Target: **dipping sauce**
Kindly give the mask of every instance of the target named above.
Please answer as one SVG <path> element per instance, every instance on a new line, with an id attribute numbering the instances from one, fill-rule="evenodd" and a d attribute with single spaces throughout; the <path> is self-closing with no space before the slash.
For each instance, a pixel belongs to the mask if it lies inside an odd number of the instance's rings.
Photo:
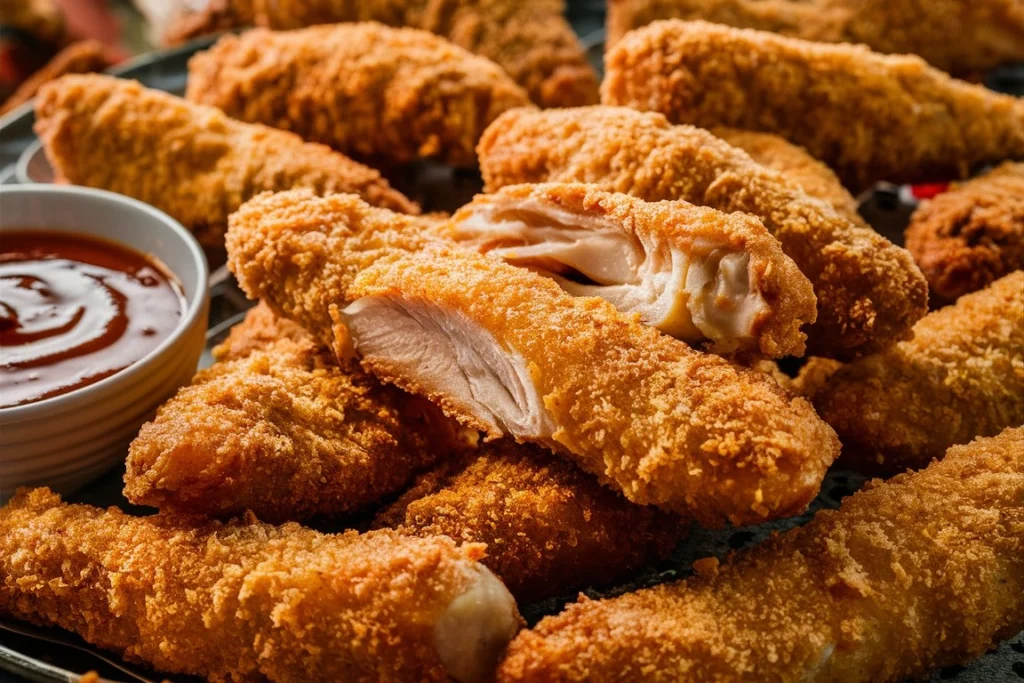
<path id="1" fill-rule="evenodd" d="M 21 405 L 60 395 L 106 378 L 142 359 L 171 335 L 181 320 L 187 305 L 180 285 L 159 262 L 121 245 L 91 237 L 60 232 L 19 230 L 0 232 L 0 408 Z"/>

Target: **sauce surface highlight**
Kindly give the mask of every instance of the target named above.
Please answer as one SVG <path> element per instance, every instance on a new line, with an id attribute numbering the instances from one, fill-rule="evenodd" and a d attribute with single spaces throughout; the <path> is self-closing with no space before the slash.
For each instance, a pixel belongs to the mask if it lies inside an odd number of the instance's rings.
<path id="1" fill-rule="evenodd" d="M 97 238 L 61 232 L 19 230 L 0 232 L 0 408 L 26 404 L 57 396 L 108 377 L 142 359 L 173 333 L 187 307 L 180 284 L 157 262 L 129 248 Z"/>

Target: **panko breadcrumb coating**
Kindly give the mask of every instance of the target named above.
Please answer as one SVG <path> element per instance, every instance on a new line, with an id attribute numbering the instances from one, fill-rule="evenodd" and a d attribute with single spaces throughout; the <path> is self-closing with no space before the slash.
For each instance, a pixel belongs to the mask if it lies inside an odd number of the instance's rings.
<path id="1" fill-rule="evenodd" d="M 954 444 L 966 443 L 977 436 L 992 436 L 1007 427 L 1024 424 L 1024 272 L 1018 271 L 993 283 L 986 289 L 961 297 L 955 304 L 929 314 L 914 327 L 915 337 L 875 356 L 866 357 L 848 365 L 831 377 L 813 399 L 822 417 L 835 428 L 843 445 L 843 459 L 850 465 L 871 471 L 895 472 L 924 466 Z"/>
<path id="2" fill-rule="evenodd" d="M 515 638 L 498 673 L 498 683 L 528 682 L 678 681 L 683 671 L 687 681 L 833 681 L 839 683 L 883 683 L 916 679 L 939 667 L 965 664 L 1024 627 L 1024 429 L 1011 429 L 996 437 L 952 448 L 944 460 L 885 482 L 875 481 L 842 502 L 840 510 L 820 511 L 808 525 L 773 537 L 759 546 L 730 555 L 722 564 L 713 558 L 697 561 L 695 578 L 600 601 L 582 600 Z"/>
<path id="3" fill-rule="evenodd" d="M 539 448 L 506 441 L 486 445 L 445 462 L 423 476 L 393 504 L 379 513 L 373 523 L 374 528 L 388 527 L 417 536 L 443 535 L 462 542 L 479 542 L 487 544 L 487 556 L 480 561 L 496 573 L 519 601 L 531 602 L 589 586 L 600 586 L 621 579 L 649 562 L 664 559 L 689 530 L 687 522 L 648 506 L 632 505 L 619 494 L 599 485 L 596 479 Z"/>
<path id="4" fill-rule="evenodd" d="M 953 187 L 949 191 L 923 203 L 915 212 L 906 231 L 906 244 L 928 281 L 932 291 L 940 299 L 951 301 L 962 295 L 983 288 L 995 280 L 1015 270 L 1024 269 L 1024 163 L 1007 162 L 984 175 Z"/>
<path id="5" fill-rule="evenodd" d="M 758 31 L 736 29 L 714 24 L 673 20 L 658 22 L 629 34 L 606 54 L 606 77 L 602 84 L 602 102 L 664 113 L 673 122 L 705 126 L 727 126 L 774 133 L 806 148 L 813 156 L 829 165 L 851 191 L 860 191 L 881 180 L 902 183 L 965 177 L 977 165 L 1024 157 L 1024 100 L 953 79 L 913 56 L 887 56 L 871 52 L 867 47 L 815 43 Z"/>
<path id="6" fill-rule="evenodd" d="M 262 301 L 255 306 L 248 310 L 243 320 L 232 327 L 227 338 L 212 350 L 212 354 L 217 361 L 225 362 L 247 357 L 256 351 L 266 350 L 283 339 L 302 344 L 312 341 L 312 337 L 304 328 L 292 321 L 278 316 Z"/>
<path id="7" fill-rule="evenodd" d="M 226 35 L 211 48 L 195 55 L 189 62 L 187 100 L 215 106 L 236 119 L 291 131 L 308 141 L 326 144 L 345 154 L 403 164 L 422 158 L 436 158 L 452 165 L 469 166 L 475 163 L 474 147 L 486 126 L 505 110 L 531 104 L 527 95 L 500 67 L 426 31 L 394 28 L 368 22 L 319 26 L 293 31 L 252 30 L 240 36 Z"/>
<path id="8" fill-rule="evenodd" d="M 595 184 L 604 190 L 627 193 L 648 201 L 681 200 L 727 212 L 741 211 L 758 217 L 814 286 L 818 310 L 817 322 L 807 330 L 809 354 L 845 358 L 871 353 L 908 337 L 913 324 L 927 312 L 927 284 L 908 253 L 871 230 L 850 222 L 824 201 L 811 197 L 779 173 L 754 162 L 749 155 L 699 128 L 670 125 L 663 115 L 616 107 L 592 107 L 558 111 L 513 110 L 501 116 L 485 133 L 478 148 L 486 188 L 490 193 L 508 185 L 543 182 L 578 182 Z"/>
<path id="9" fill-rule="evenodd" d="M 0 117 L 32 99 L 43 85 L 67 74 L 76 74 L 98 72 L 105 70 L 115 62 L 109 51 L 102 43 L 92 40 L 85 40 L 73 43 L 60 51 L 43 67 L 31 75 L 19 86 L 15 92 L 0 105 Z"/>
<path id="10" fill-rule="evenodd" d="M 347 329 L 337 329 L 340 346 L 350 345 L 371 373 L 440 405 L 449 416 L 494 438 L 507 434 L 551 447 L 639 504 L 652 504 L 711 525 L 752 523 L 801 511 L 816 494 L 825 471 L 837 452 L 838 442 L 805 400 L 791 398 L 764 374 L 738 368 L 719 357 L 701 353 L 621 313 L 602 299 L 567 296 L 552 280 L 479 254 L 450 252 L 383 261 L 363 271 L 347 291 L 352 304 L 338 314 Z"/>
<path id="11" fill-rule="evenodd" d="M 601 296 L 626 313 L 639 313 L 642 321 L 686 342 L 701 345 L 718 354 L 742 353 L 775 357 L 803 354 L 806 336 L 800 328 L 816 320 L 816 303 L 811 284 L 758 219 L 742 213 L 727 214 L 681 201 L 647 202 L 627 194 L 605 192 L 588 184 L 550 184 L 513 186 L 480 196 L 455 214 L 446 235 L 466 247 L 488 253 L 556 279 L 562 288 L 575 295 Z"/>
<path id="12" fill-rule="evenodd" d="M 167 511 L 225 517 L 249 510 L 267 522 L 302 521 L 314 516 L 337 516 L 355 511 L 394 493 L 453 446 L 454 434 L 437 408 L 393 388 L 381 386 L 375 379 L 355 369 L 342 370 L 330 350 L 316 344 L 308 336 L 303 340 L 280 339 L 237 360 L 222 361 L 203 371 L 160 408 L 154 420 L 144 425 L 129 449 L 124 494 L 129 501 Z"/>
<path id="13" fill-rule="evenodd" d="M 189 103 L 179 98 L 143 87 L 136 82 L 98 75 L 68 75 L 43 87 L 36 101 L 36 131 L 44 143 L 46 154 L 59 178 L 72 183 L 109 190 L 139 199 L 163 210 L 193 231 L 204 246 L 222 248 L 228 215 L 259 192 L 305 187 L 316 193 L 350 192 L 358 194 L 372 204 L 408 213 L 418 213 L 418 207 L 393 188 L 375 171 L 321 145 L 307 143 L 291 133 L 234 121 L 215 108 Z"/>
<path id="14" fill-rule="evenodd" d="M 560 0 L 214 0 L 206 12 L 186 16 L 167 32 L 168 39 L 175 42 L 203 33 L 254 23 L 272 29 L 297 29 L 320 24 L 373 21 L 389 25 L 423 29 L 444 37 L 467 50 L 495 62 L 526 90 L 535 103 L 550 107 L 567 107 L 594 104 L 598 99 L 598 79 L 572 27 L 565 18 L 565 3 Z"/>
<path id="15" fill-rule="evenodd" d="M 387 682 L 422 681 L 480 681 L 489 677 L 505 644 L 517 630 L 519 619 L 512 596 L 479 562 L 484 547 L 439 537 L 417 538 L 386 531 L 324 535 L 292 523 L 277 527 L 257 522 L 251 515 L 225 524 L 187 515 L 127 516 L 117 509 L 65 504 L 47 489 L 20 490 L 9 504 L 0 509 L 0 613 L 37 624 L 59 626 L 81 635 L 87 642 L 162 671 L 198 675 L 213 681 L 291 681 L 331 680 Z"/>
<path id="16" fill-rule="evenodd" d="M 1017 0 L 831 0 L 610 0 L 608 6 L 608 46 L 614 44 L 628 31 L 662 19 L 701 19 L 715 23 L 774 32 L 791 37 L 826 43 L 863 43 L 879 53 L 916 54 L 937 68 L 957 73 L 985 71 L 1000 65 L 1024 61 L 1024 5 Z"/>
<path id="17" fill-rule="evenodd" d="M 715 136 L 748 153 L 755 162 L 780 173 L 783 177 L 799 186 L 808 196 L 828 201 L 839 214 L 860 226 L 867 227 L 858 210 L 858 203 L 844 187 L 832 170 L 801 148 L 776 135 L 736 129 L 719 127 L 710 130 Z"/>

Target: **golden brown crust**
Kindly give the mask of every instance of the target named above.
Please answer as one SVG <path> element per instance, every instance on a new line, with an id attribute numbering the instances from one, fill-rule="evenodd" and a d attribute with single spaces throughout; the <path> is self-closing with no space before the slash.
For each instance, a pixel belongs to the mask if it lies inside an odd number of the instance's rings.
<path id="1" fill-rule="evenodd" d="M 960 298 L 956 304 L 929 314 L 915 326 L 915 337 L 880 354 L 852 362 L 830 378 L 825 388 L 814 399 L 821 416 L 836 429 L 843 444 L 843 457 L 850 466 L 885 472 L 921 467 L 953 445 L 965 443 L 977 436 L 992 436 L 1007 427 L 1024 424 L 1024 272 L 1019 271 L 994 282 L 989 288 Z"/>
<path id="2" fill-rule="evenodd" d="M 247 312 L 243 320 L 232 327 L 227 338 L 211 351 L 217 361 L 224 362 L 241 359 L 249 356 L 255 351 L 264 351 L 283 339 L 299 343 L 316 344 L 311 335 L 297 323 L 276 315 L 266 303 L 261 301 Z"/>
<path id="3" fill-rule="evenodd" d="M 101 648 L 115 650 L 131 661 L 148 663 L 159 670 L 199 675 L 217 681 L 270 680 L 449 681 L 434 646 L 434 622 L 473 579 L 482 548 L 437 537 L 420 539 L 387 531 L 325 535 L 291 524 L 276 527 L 256 522 L 251 516 L 228 523 L 211 522 L 198 517 L 173 515 L 133 518 L 116 510 L 64 504 L 46 489 L 23 490 L 0 511 L 0 612 L 20 619 L 69 629 Z"/>
<path id="4" fill-rule="evenodd" d="M 420 478 L 408 491 L 374 518 L 373 528 L 389 527 L 420 536 L 444 535 L 461 542 L 478 542 L 487 544 L 487 556 L 481 561 L 497 574 L 519 601 L 535 601 L 584 587 L 605 585 L 624 577 L 649 562 L 665 558 L 689 530 L 685 521 L 650 507 L 634 505 L 567 462 L 535 447 L 502 440 L 450 460 Z"/>
<path id="5" fill-rule="evenodd" d="M 317 193 L 352 192 L 362 195 L 368 202 L 405 212 L 418 213 L 418 207 L 386 183 L 379 173 L 323 146 L 304 142 L 293 134 L 234 121 L 215 108 L 192 104 L 170 95 L 141 87 L 138 83 L 99 75 L 66 76 L 43 87 L 36 102 L 36 131 L 44 142 L 47 156 L 59 176 L 72 183 L 110 190 L 131 196 L 160 208 L 192 230 L 204 246 L 222 247 L 229 214 L 259 192 L 303 187 Z"/>
<path id="6" fill-rule="evenodd" d="M 258 29 L 221 38 L 211 49 L 197 54 L 189 61 L 188 100 L 217 107 L 236 119 L 291 131 L 308 141 L 326 144 L 341 152 L 365 158 L 382 159 L 392 163 L 406 163 L 422 158 L 435 158 L 453 165 L 469 166 L 475 163 L 474 146 L 487 125 L 506 109 L 529 105 L 528 95 L 497 65 L 424 30 L 391 28 L 370 22 L 327 25 L 281 32 Z"/>
<path id="7" fill-rule="evenodd" d="M 710 130 L 715 136 L 748 153 L 755 162 L 779 172 L 783 177 L 799 186 L 807 195 L 827 201 L 838 213 L 858 226 L 868 227 L 859 214 L 857 202 L 843 186 L 833 171 L 808 153 L 803 148 L 775 135 L 737 129 L 717 127 Z"/>
<path id="8" fill-rule="evenodd" d="M 422 402 L 390 387 L 384 387 L 362 371 L 340 368 L 332 352 L 314 343 L 308 335 L 301 341 L 281 338 L 258 349 L 259 337 L 249 346 L 257 347 L 236 360 L 222 361 L 203 371 L 160 408 L 155 419 L 142 427 L 128 454 L 124 494 L 131 502 L 168 511 L 225 517 L 249 510 L 264 522 L 301 521 L 314 516 L 336 516 L 358 510 L 395 492 L 451 448 L 452 432 L 442 415 L 423 412 Z M 243 329 L 232 344 L 241 351 L 240 336 L 248 333 Z M 261 313 L 257 308 L 254 325 L 259 325 Z"/>
<path id="9" fill-rule="evenodd" d="M 662 115 L 615 107 L 593 107 L 559 111 L 510 110 L 487 129 L 477 149 L 488 192 L 507 185 L 535 182 L 580 182 L 596 184 L 603 190 L 628 193 L 648 201 L 683 200 L 728 212 L 740 211 L 758 216 L 813 285 L 818 305 L 818 321 L 808 329 L 808 353 L 845 358 L 870 353 L 909 336 L 912 325 L 927 312 L 927 284 L 909 254 L 871 230 L 851 223 L 822 201 L 814 199 L 774 171 L 753 162 L 748 155 L 703 130 L 687 126 L 672 126 Z"/>
<path id="10" fill-rule="evenodd" d="M 946 458 L 922 471 L 875 483 L 844 501 L 840 510 L 819 512 L 811 523 L 730 557 L 722 564 L 711 558 L 697 562 L 698 577 L 608 600 L 581 602 L 521 633 L 512 643 L 498 675 L 499 683 L 569 681 L 677 681 L 682 670 L 696 683 L 747 680 L 781 681 L 892 682 L 919 677 L 942 666 L 967 663 L 1024 626 L 1024 432 L 1017 429 L 950 450 Z"/>
<path id="11" fill-rule="evenodd" d="M 455 223 L 481 205 L 511 201 L 541 201 L 578 216 L 611 220 L 626 233 L 643 241 L 660 241 L 686 254 L 707 243 L 750 254 L 750 269 L 755 272 L 755 282 L 768 309 L 754 323 L 754 352 L 772 358 L 790 355 L 800 356 L 804 353 L 806 335 L 800 329 L 816 319 L 816 301 L 811 284 L 792 261 L 784 254 L 778 242 L 755 217 L 737 213 L 728 214 L 682 201 L 648 202 L 626 194 L 605 192 L 590 185 L 552 183 L 548 184 L 527 184 L 503 188 L 496 193 L 481 195 L 452 218 Z M 714 352 L 734 352 L 736 341 L 726 339 L 709 347 Z"/>
<path id="12" fill-rule="evenodd" d="M 492 335 L 500 347 L 522 356 L 555 429 L 553 439 L 576 464 L 623 492 L 629 500 L 692 516 L 706 524 L 721 524 L 726 518 L 738 525 L 791 514 L 804 508 L 817 492 L 824 472 L 837 452 L 838 442 L 804 399 L 791 399 L 769 378 L 758 372 L 739 369 L 721 358 L 699 352 L 622 314 L 602 299 L 572 297 L 547 278 L 483 255 L 453 252 L 382 261 L 362 272 L 348 291 L 348 298 L 377 297 L 433 306 L 456 315 Z M 363 358 L 363 366 L 381 378 L 438 403 L 450 415 L 474 427 L 481 421 L 445 392 L 419 385 L 416 378 L 394 371 L 389 362 Z"/>
<path id="13" fill-rule="evenodd" d="M 798 394 L 811 400 L 828 385 L 834 375 L 845 365 L 841 362 L 825 358 L 816 357 L 808 359 L 807 363 L 801 368 L 797 376 L 788 383 L 788 388 Z"/>
<path id="14" fill-rule="evenodd" d="M 880 180 L 898 183 L 964 177 L 977 165 L 1024 157 L 1024 100 L 954 80 L 915 57 L 880 55 L 862 46 L 828 45 L 702 22 L 661 21 L 629 34 L 606 54 L 606 77 L 602 84 L 602 102 L 662 112 L 673 122 L 709 126 L 721 125 L 774 133 L 806 148 L 816 158 L 832 167 L 848 188 L 857 192 Z"/>
<path id="15" fill-rule="evenodd" d="M 47 64 L 24 81 L 11 96 L 0 105 L 0 117 L 35 97 L 40 88 L 45 84 L 67 74 L 78 74 L 104 71 L 114 63 L 103 44 L 93 40 L 86 40 L 73 43 L 56 54 Z"/>
<path id="16" fill-rule="evenodd" d="M 937 68 L 957 73 L 985 71 L 1000 65 L 1024 61 L 1024 6 L 1016 0 L 883 0 L 610 0 L 608 10 L 608 46 L 614 45 L 627 31 L 664 19 L 700 19 L 719 24 L 774 32 L 791 37 L 830 43 L 862 43 L 879 52 L 897 54 L 916 54 Z"/>
<path id="17" fill-rule="evenodd" d="M 906 231 L 906 244 L 928 281 L 933 293 L 942 300 L 951 301 L 964 294 L 978 290 L 1014 270 L 1024 269 L 1024 163 L 1007 162 L 988 173 L 954 187 L 932 200 L 925 202 L 916 210 Z"/>

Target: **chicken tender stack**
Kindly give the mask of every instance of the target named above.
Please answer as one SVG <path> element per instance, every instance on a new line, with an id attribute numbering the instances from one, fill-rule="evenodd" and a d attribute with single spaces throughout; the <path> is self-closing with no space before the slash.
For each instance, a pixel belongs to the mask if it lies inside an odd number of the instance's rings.
<path id="1" fill-rule="evenodd" d="M 728 126 L 774 133 L 806 148 L 814 156 L 833 168 L 848 188 L 858 192 L 881 180 L 899 183 L 965 177 L 977 165 L 1024 157 L 1024 100 L 951 79 L 915 57 L 879 55 L 862 46 L 828 45 L 706 23 L 673 20 L 656 23 L 631 33 L 606 54 L 606 77 L 602 84 L 602 102 L 664 113 L 673 122 L 705 126 Z"/>

